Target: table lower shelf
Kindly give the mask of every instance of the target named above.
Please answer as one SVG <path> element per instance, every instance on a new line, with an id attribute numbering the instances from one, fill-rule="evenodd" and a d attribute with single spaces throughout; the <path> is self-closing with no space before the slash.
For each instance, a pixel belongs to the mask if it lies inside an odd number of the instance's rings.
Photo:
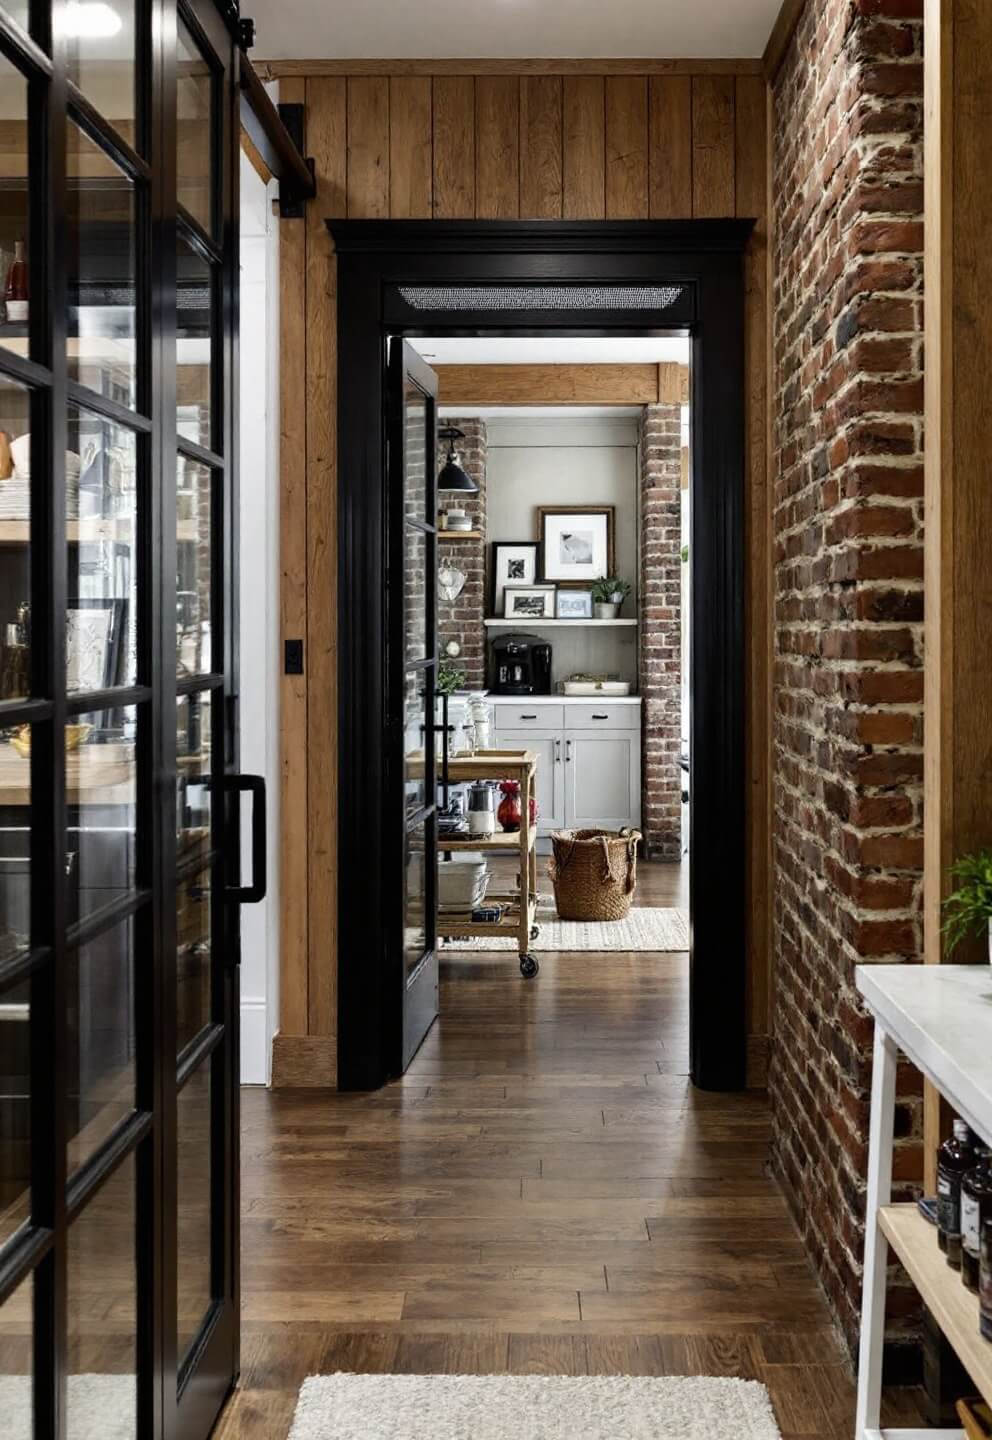
<path id="1" fill-rule="evenodd" d="M 992 1404 L 992 1343 L 984 1338 L 979 1331 L 979 1297 L 963 1285 L 960 1272 L 948 1266 L 944 1253 L 939 1249 L 936 1229 L 923 1218 L 914 1204 L 883 1206 L 878 1213 L 879 1227 L 909 1275 L 914 1285 L 987 1403 Z M 908 1432 L 882 1432 L 888 1434 L 905 1436 Z M 962 1431 L 951 1431 L 946 1434 L 957 1435 Z"/>

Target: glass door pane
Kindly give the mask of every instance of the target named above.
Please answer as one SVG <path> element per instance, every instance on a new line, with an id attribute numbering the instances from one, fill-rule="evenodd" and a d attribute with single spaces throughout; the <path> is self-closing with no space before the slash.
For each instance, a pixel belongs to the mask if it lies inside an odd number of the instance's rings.
<path id="1" fill-rule="evenodd" d="M 404 1070 L 436 1017 L 438 986 L 435 907 L 436 885 L 436 768 L 435 703 L 437 660 L 435 578 L 436 560 L 436 503 L 435 446 L 437 379 L 405 341 L 390 341 L 390 493 L 396 513 L 390 522 L 393 541 L 389 562 L 396 579 L 387 589 L 392 601 L 389 623 L 396 654 L 390 672 L 391 706 L 400 722 L 404 739 L 403 792 L 397 811 L 398 860 L 396 878 L 402 934 L 399 941 L 404 959 L 402 985 L 402 1052 L 393 1063 Z"/>

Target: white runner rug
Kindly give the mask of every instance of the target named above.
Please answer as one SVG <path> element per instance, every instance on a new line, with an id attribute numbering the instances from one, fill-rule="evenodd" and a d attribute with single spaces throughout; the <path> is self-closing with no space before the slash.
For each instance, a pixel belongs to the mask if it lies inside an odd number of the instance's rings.
<path id="1" fill-rule="evenodd" d="M 610 922 L 576 922 L 560 920 L 552 909 L 538 911 L 539 937 L 529 945 L 532 953 L 583 951 L 606 953 L 630 951 L 661 952 L 685 951 L 690 946 L 686 913 L 677 908 L 633 907 L 625 920 Z M 441 947 L 443 953 L 455 951 L 517 951 L 517 940 L 511 937 L 497 936 L 446 940 Z"/>
<path id="2" fill-rule="evenodd" d="M 611 1377 L 358 1375 L 342 1373 L 308 1378 L 301 1389 L 290 1440 L 781 1440 L 767 1391 L 759 1382 L 731 1378 L 669 1377 Z"/>

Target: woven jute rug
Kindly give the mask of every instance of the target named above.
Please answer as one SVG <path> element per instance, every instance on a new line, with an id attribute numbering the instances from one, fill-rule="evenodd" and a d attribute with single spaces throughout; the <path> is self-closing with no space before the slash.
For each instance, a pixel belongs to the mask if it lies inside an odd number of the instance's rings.
<path id="1" fill-rule="evenodd" d="M 532 952 L 680 952 L 689 948 L 689 933 L 686 913 L 677 908 L 633 907 L 626 919 L 612 922 L 576 922 L 560 920 L 552 908 L 538 908 L 539 937 L 529 947 Z M 517 949 L 517 940 L 512 937 L 457 938 L 444 942 L 443 951 L 504 951 Z"/>

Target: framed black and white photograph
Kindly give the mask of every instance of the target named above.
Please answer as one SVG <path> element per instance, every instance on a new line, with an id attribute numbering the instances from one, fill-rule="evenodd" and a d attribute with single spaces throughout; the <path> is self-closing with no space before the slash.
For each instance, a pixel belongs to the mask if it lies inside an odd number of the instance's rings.
<path id="1" fill-rule="evenodd" d="M 541 547 L 541 576 L 543 580 L 571 586 L 587 584 L 614 571 L 614 528 L 615 511 L 613 506 L 577 506 L 573 507 L 538 507 L 538 518 Z"/>
<path id="2" fill-rule="evenodd" d="M 506 541 L 494 541 L 491 546 L 491 614 L 496 617 L 504 614 L 503 592 L 506 585 L 533 585 L 537 580 L 539 543 L 535 541 L 510 542 Z"/>
<path id="3" fill-rule="evenodd" d="M 526 620 L 551 619 L 555 618 L 555 609 L 556 587 L 552 585 L 515 586 L 506 584 L 503 591 L 504 603 L 504 618 Z"/>
<path id="4" fill-rule="evenodd" d="M 592 591 L 588 589 L 558 589 L 556 599 L 556 618 L 563 620 L 591 619 L 593 615 L 593 608 Z"/>
<path id="5" fill-rule="evenodd" d="M 67 689 L 71 694 L 107 689 L 120 683 L 121 648 L 126 616 L 126 600 L 111 598 L 73 598 L 68 601 L 66 616 L 66 649 Z"/>

